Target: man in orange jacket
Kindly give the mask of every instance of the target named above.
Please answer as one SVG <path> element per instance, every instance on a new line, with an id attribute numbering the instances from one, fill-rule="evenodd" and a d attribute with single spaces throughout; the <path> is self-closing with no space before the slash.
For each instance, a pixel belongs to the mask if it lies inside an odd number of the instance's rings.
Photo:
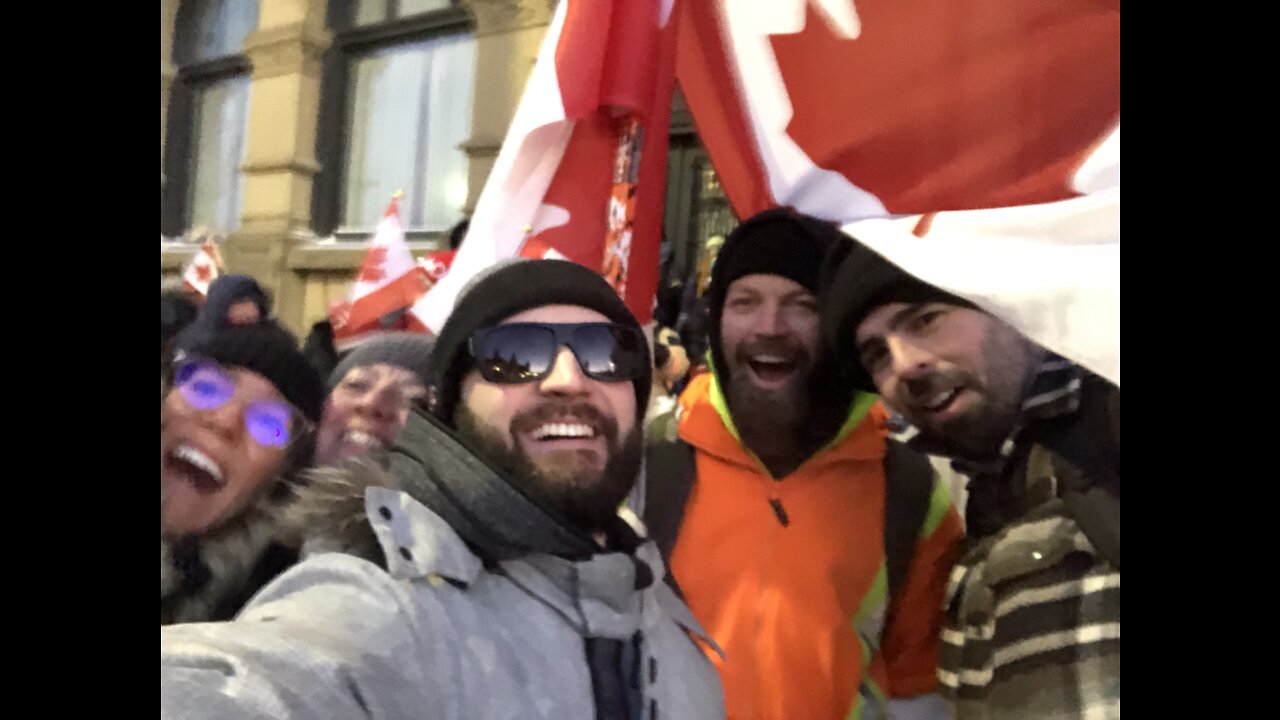
<path id="1" fill-rule="evenodd" d="M 673 576 L 690 607 L 725 655 L 707 649 L 722 675 L 729 719 L 754 720 L 945 717 L 945 707 L 937 693 L 937 651 L 946 579 L 957 555 L 962 528 L 944 483 L 938 482 L 924 458 L 887 441 L 887 414 L 874 395 L 857 392 L 820 344 L 817 281 L 822 258 L 840 231 L 825 222 L 787 210 L 770 210 L 746 221 L 728 237 L 714 267 L 709 292 L 711 373 L 696 378 L 680 397 L 677 447 L 691 449 L 689 462 L 663 464 L 650 449 L 645 518 L 658 545 L 668 551 Z"/>

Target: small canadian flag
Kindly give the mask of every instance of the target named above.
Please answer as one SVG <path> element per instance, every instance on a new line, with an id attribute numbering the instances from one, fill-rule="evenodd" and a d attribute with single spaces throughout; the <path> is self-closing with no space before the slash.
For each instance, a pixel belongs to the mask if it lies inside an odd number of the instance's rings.
<path id="1" fill-rule="evenodd" d="M 433 284 L 438 281 L 446 275 L 456 254 L 455 250 L 443 250 L 429 253 L 417 260 L 418 264 Z"/>
<path id="2" fill-rule="evenodd" d="M 216 243 L 211 239 L 207 239 L 200 247 L 184 271 L 182 278 L 187 288 L 202 295 L 207 296 L 209 287 L 225 268 Z"/>
<path id="3" fill-rule="evenodd" d="M 410 308 L 429 288 L 429 279 L 413 258 L 405 238 L 399 215 L 399 201 L 401 194 L 397 193 L 388 206 L 371 240 L 363 263 L 350 290 L 347 302 L 331 308 L 330 319 L 334 329 L 335 340 L 352 340 L 367 333 L 383 330 L 382 317 Z"/>

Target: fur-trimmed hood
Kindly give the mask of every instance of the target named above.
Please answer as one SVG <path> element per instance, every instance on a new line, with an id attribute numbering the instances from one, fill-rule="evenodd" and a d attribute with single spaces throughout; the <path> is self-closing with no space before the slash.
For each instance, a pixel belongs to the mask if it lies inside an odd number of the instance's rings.
<path id="1" fill-rule="evenodd" d="M 161 539 L 161 624 L 229 620 L 264 585 L 297 561 L 300 542 L 293 527 L 285 524 L 285 510 L 296 501 L 305 481 L 299 470 L 310 465 L 314 456 L 314 434 L 307 434 L 289 447 L 279 471 L 267 481 L 260 497 L 234 518 L 200 534 Z M 162 417 L 165 396 L 173 388 L 162 376 Z"/>
<path id="2" fill-rule="evenodd" d="M 290 503 L 277 492 L 269 492 L 233 520 L 206 533 L 161 540 L 161 624 L 226 620 L 232 618 L 256 591 L 297 560 L 295 533 L 283 525 L 283 511 Z"/>
<path id="3" fill-rule="evenodd" d="M 371 526 L 366 512 L 365 491 L 371 487 L 405 490 L 395 476 L 379 465 L 376 459 L 365 457 L 345 461 L 339 465 L 313 468 L 304 473 L 304 481 L 296 491 L 298 497 L 279 512 L 279 523 L 283 537 L 302 549 L 303 556 L 324 552 L 340 552 L 356 556 L 385 567 L 385 558 Z"/>

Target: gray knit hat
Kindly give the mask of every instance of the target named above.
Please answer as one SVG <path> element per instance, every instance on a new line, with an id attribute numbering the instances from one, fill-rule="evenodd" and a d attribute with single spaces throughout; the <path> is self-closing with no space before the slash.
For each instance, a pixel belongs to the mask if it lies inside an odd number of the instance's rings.
<path id="1" fill-rule="evenodd" d="M 369 339 L 354 348 L 344 355 L 328 378 L 328 391 L 332 391 L 352 369 L 377 364 L 387 364 L 402 368 L 412 373 L 421 382 L 426 386 L 428 361 L 434 342 L 433 338 L 425 334 L 404 332 L 391 332 Z"/>

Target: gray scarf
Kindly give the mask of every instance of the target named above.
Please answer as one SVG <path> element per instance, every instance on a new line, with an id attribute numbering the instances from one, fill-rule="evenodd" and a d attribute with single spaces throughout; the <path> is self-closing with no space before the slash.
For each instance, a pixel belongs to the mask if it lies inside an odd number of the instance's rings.
<path id="1" fill-rule="evenodd" d="M 540 553 L 567 558 L 583 558 L 600 551 L 600 547 L 584 532 L 573 527 L 552 510 L 536 503 L 472 450 L 450 429 L 419 406 L 414 408 L 403 430 L 386 456 L 385 468 L 397 478 L 402 489 L 436 513 L 485 559 L 492 561 L 508 560 L 533 553 Z"/>

